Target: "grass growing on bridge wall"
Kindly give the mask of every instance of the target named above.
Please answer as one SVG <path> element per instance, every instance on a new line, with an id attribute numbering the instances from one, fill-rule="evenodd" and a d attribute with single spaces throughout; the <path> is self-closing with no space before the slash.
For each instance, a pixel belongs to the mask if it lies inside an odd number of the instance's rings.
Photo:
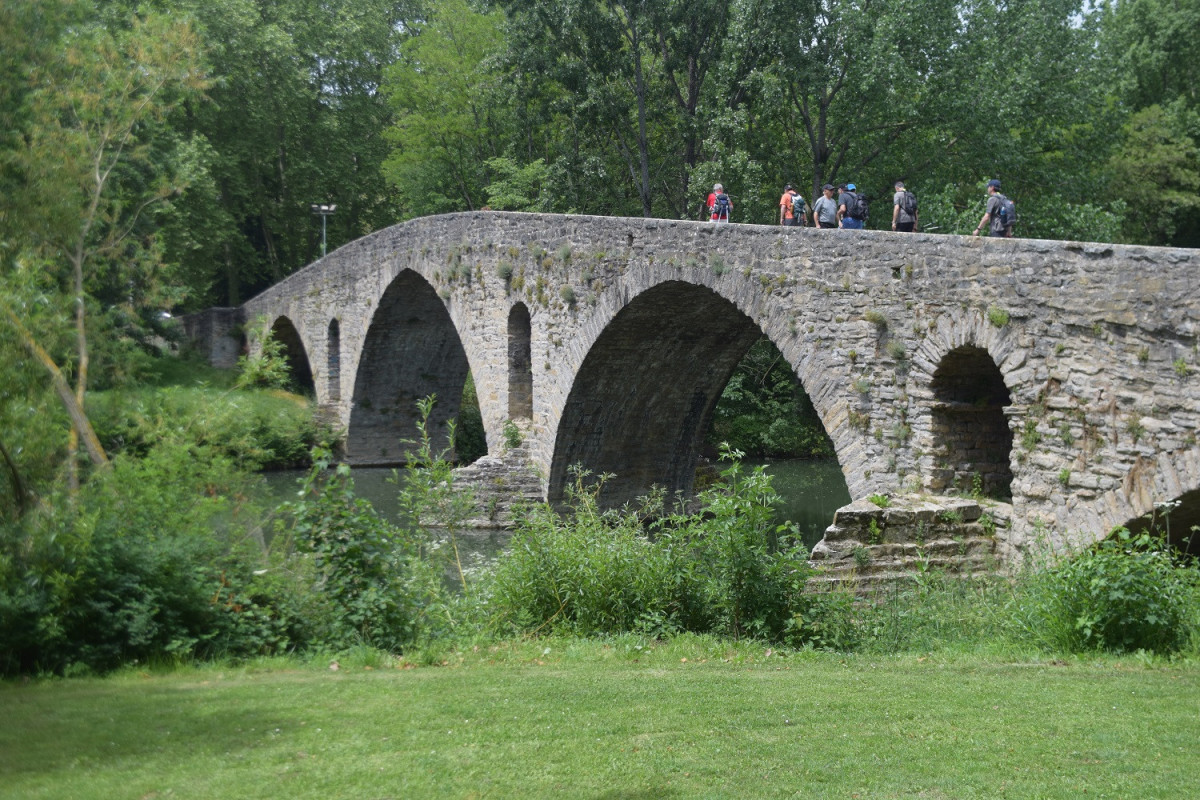
<path id="1" fill-rule="evenodd" d="M 758 646 L 685 636 L 664 644 L 633 636 L 601 641 L 549 639 L 446 653 L 444 667 L 421 667 L 366 654 L 342 658 L 334 672 L 327 658 L 159 672 L 133 668 L 112 677 L 0 686 L 0 783 L 5 797 L 344 798 L 383 797 L 696 797 L 1175 798 L 1200 796 L 1200 772 L 1195 769 L 1195 742 L 1200 732 L 1200 668 L 1133 659 L 1003 661 L 918 655 L 888 658 L 812 653 L 783 654 Z"/>

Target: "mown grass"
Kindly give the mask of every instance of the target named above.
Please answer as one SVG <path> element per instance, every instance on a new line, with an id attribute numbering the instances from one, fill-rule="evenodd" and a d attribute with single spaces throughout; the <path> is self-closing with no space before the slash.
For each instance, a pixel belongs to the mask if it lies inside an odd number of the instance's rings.
<path id="1" fill-rule="evenodd" d="M 128 670 L 108 678 L 58 680 L 0 687 L 0 795 L 16 798 L 149 798 L 686 797 L 1039 798 L 1200 796 L 1200 772 L 1194 764 L 1200 724 L 1200 669 L 1195 664 L 1152 659 L 1023 660 L 958 655 L 850 656 L 811 652 L 787 653 L 689 635 L 662 644 L 629 636 L 603 641 L 531 640 L 439 656 L 448 666 L 416 668 L 374 656 L 344 658 L 335 672 L 324 659 L 155 672 Z"/>

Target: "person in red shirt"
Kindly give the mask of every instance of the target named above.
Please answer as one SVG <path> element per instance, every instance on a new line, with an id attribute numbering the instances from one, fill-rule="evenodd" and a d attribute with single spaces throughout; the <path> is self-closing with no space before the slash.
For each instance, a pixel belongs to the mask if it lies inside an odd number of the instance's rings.
<path id="1" fill-rule="evenodd" d="M 733 206 L 732 201 L 724 191 L 722 184 L 718 183 L 714 185 L 713 190 L 708 196 L 707 203 L 711 221 L 729 223 Z"/>

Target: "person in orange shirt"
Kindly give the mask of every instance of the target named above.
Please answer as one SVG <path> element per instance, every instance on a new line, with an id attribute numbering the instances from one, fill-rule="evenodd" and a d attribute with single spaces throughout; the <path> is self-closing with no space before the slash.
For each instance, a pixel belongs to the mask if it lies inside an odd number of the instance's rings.
<path id="1" fill-rule="evenodd" d="M 807 208 L 805 202 L 793 188 L 791 184 L 787 184 L 780 200 L 780 225 L 785 226 L 807 226 Z"/>

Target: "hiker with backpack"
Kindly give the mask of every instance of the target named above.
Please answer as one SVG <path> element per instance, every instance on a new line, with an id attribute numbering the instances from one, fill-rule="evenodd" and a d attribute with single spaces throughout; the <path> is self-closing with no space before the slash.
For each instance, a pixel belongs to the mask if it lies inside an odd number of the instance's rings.
<path id="1" fill-rule="evenodd" d="M 830 229 L 838 227 L 838 206 L 833 197 L 834 186 L 827 183 L 822 187 L 823 195 L 814 202 L 812 209 L 814 226 L 820 229 Z"/>
<path id="2" fill-rule="evenodd" d="M 709 194 L 707 203 L 711 221 L 715 223 L 729 223 L 733 205 L 731 200 L 724 190 L 722 184 L 718 183 L 713 186 L 713 191 Z"/>
<path id="3" fill-rule="evenodd" d="M 918 205 L 916 196 L 905 189 L 904 181 L 897 180 L 894 185 L 895 190 L 893 207 L 892 230 L 899 232 L 912 232 L 918 229 Z"/>
<path id="4" fill-rule="evenodd" d="M 863 229 L 869 214 L 866 199 L 863 195 L 857 193 L 855 184 L 847 183 L 838 197 L 838 215 L 839 227 L 849 229 Z"/>
<path id="5" fill-rule="evenodd" d="M 1012 237 L 1014 224 L 1016 219 L 1015 204 L 1000 192 L 1001 182 L 996 179 L 990 179 L 987 184 L 988 197 L 985 212 L 973 233 L 977 237 L 985 225 L 989 225 L 989 237 Z"/>
<path id="6" fill-rule="evenodd" d="M 787 184 L 780 200 L 780 225 L 785 226 L 807 226 L 807 209 L 805 200 L 799 193 L 794 190 L 791 184 Z"/>

